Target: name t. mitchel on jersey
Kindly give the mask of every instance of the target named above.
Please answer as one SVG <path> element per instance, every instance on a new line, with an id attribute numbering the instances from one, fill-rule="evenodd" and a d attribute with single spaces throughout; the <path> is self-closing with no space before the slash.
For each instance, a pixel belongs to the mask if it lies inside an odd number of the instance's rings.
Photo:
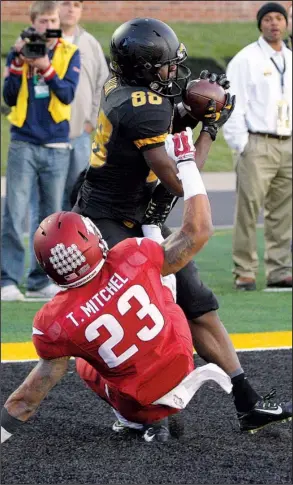
<path id="1" fill-rule="evenodd" d="M 104 307 L 103 301 L 108 302 L 112 297 L 116 293 L 130 280 L 127 278 L 123 279 L 118 273 L 114 273 L 110 279 L 108 285 L 98 292 L 91 297 L 85 304 L 80 306 L 81 309 L 85 314 L 88 318 L 92 314 L 99 312 L 100 308 Z M 75 326 L 80 326 L 78 322 L 74 317 L 72 312 L 65 317 L 70 319 Z"/>

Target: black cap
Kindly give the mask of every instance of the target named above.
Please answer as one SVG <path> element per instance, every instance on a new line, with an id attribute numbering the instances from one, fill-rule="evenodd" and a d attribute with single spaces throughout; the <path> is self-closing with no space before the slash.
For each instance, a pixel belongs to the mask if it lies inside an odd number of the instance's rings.
<path id="1" fill-rule="evenodd" d="M 273 2 L 272 2 L 265 4 L 261 7 L 257 13 L 257 22 L 259 30 L 261 30 L 260 27 L 261 21 L 263 17 L 267 14 L 271 12 L 277 12 L 281 14 L 285 17 L 287 25 L 288 23 L 288 15 L 286 10 L 281 4 Z"/>

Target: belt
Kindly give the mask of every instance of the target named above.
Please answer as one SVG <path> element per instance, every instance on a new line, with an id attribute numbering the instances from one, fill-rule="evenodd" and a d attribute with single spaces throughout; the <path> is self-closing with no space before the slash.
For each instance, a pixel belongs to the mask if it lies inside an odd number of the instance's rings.
<path id="1" fill-rule="evenodd" d="M 287 140 L 291 138 L 291 135 L 280 135 L 268 133 L 258 132 L 253 132 L 249 130 L 248 131 L 250 134 L 262 136 L 268 138 L 272 138 L 282 140 Z"/>

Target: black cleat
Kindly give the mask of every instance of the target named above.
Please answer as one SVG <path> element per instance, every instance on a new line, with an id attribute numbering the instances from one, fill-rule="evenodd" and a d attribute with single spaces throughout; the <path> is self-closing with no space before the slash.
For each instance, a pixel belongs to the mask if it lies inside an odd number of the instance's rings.
<path id="1" fill-rule="evenodd" d="M 238 413 L 238 417 L 240 426 L 240 430 L 243 432 L 247 432 L 251 434 L 256 433 L 260 429 L 272 423 L 281 422 L 292 421 L 292 402 L 284 403 L 279 403 L 279 404 L 270 402 L 270 399 L 275 396 L 277 390 L 273 389 L 270 393 L 257 402 L 253 408 L 253 409 L 246 413 Z"/>
<path id="2" fill-rule="evenodd" d="M 157 442 L 164 443 L 168 441 L 170 437 L 170 434 L 168 426 L 168 418 L 166 418 L 162 420 L 145 426 L 145 430 L 143 436 L 144 440 L 147 442 Z"/>
<path id="3" fill-rule="evenodd" d="M 180 411 L 179 413 L 171 415 L 168 418 L 168 424 L 170 435 L 175 438 L 181 438 L 184 434 L 184 427 L 185 429 L 184 422 L 184 417 Z"/>

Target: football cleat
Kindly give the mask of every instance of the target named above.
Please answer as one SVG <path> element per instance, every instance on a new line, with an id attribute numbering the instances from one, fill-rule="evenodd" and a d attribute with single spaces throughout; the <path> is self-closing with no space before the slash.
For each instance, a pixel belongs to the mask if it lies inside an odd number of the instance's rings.
<path id="1" fill-rule="evenodd" d="M 145 426 L 143 437 L 146 442 L 157 442 L 164 443 L 168 441 L 171 435 L 170 434 L 168 426 L 168 419 L 166 418 L 162 420 Z"/>
<path id="2" fill-rule="evenodd" d="M 262 428 L 270 424 L 278 422 L 292 421 L 292 402 L 284 403 L 272 403 L 270 400 L 276 395 L 276 390 L 272 389 L 270 393 L 257 402 L 253 408 L 248 413 L 238 413 L 238 417 L 241 431 L 253 434 Z"/>
<path id="3" fill-rule="evenodd" d="M 117 433 L 122 433 L 130 429 L 130 428 L 118 420 L 114 422 L 112 426 L 112 430 Z"/>
<path id="4" fill-rule="evenodd" d="M 117 433 L 137 432 L 142 432 L 144 431 L 144 427 L 142 424 L 130 422 L 123 418 L 124 422 L 123 421 L 118 419 L 118 420 L 114 422 L 112 426 L 112 430 Z"/>
<path id="5" fill-rule="evenodd" d="M 170 435 L 175 438 L 181 438 L 184 434 L 184 427 L 185 429 L 184 422 L 184 418 L 182 414 L 182 412 L 179 412 L 168 417 L 168 424 Z"/>

